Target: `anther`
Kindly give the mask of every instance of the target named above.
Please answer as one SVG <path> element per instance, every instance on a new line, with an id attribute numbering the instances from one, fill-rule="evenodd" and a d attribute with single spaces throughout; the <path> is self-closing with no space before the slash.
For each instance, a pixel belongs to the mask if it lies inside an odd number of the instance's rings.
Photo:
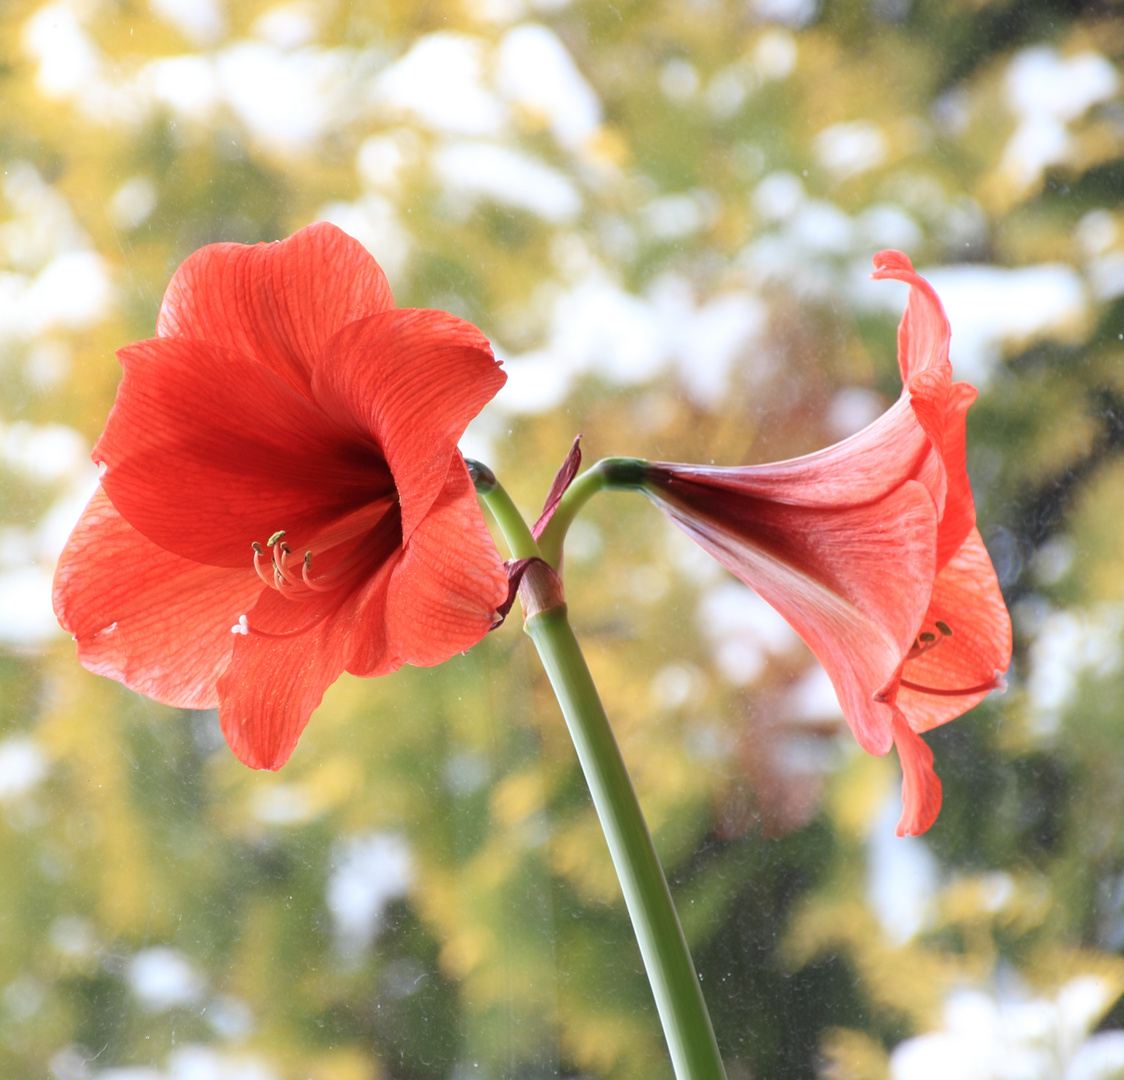
<path id="1" fill-rule="evenodd" d="M 934 625 L 940 636 L 930 631 L 921 632 L 915 639 L 909 652 L 906 657 L 907 660 L 915 660 L 939 645 L 944 638 L 952 637 L 952 630 L 944 620 L 936 620 Z"/>
<path id="2" fill-rule="evenodd" d="M 344 524 L 348 526 L 317 538 L 329 555 L 329 569 L 314 577 L 312 571 L 313 549 L 306 549 L 303 556 L 296 555 L 289 543 L 284 541 L 287 531 L 283 529 L 275 531 L 264 545 L 256 541 L 251 543 L 255 571 L 264 584 L 280 592 L 288 599 L 296 601 L 310 601 L 320 594 L 334 591 L 355 580 L 355 574 L 370 558 L 370 549 L 362 543 L 350 545 L 350 552 L 343 546 L 360 537 L 366 528 L 374 527 L 385 530 L 383 523 L 391 508 L 391 498 L 387 497 L 363 511 L 363 515 L 353 514 L 354 521 Z M 334 553 L 343 549 L 343 558 L 333 558 Z M 251 629 L 250 634 L 258 634 L 257 630 Z"/>
<path id="3" fill-rule="evenodd" d="M 276 587 L 273 580 L 275 575 L 270 573 L 262 562 L 265 555 L 265 551 L 261 545 L 255 541 L 252 545 L 254 553 L 253 560 L 254 568 L 258 575 L 265 584 L 271 587 Z"/>

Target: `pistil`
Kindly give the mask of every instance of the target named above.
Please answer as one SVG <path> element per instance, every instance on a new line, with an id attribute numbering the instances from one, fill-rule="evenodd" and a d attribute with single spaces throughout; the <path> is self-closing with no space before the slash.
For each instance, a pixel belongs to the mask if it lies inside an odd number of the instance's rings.
<path id="1" fill-rule="evenodd" d="M 992 679 L 985 683 L 973 687 L 949 689 L 929 687 L 903 679 L 898 682 L 900 686 L 914 691 L 935 696 L 957 697 L 972 696 L 995 690 L 1006 690 L 1006 682 L 1001 674 L 997 673 Z"/>
<path id="2" fill-rule="evenodd" d="M 331 612 L 325 611 L 322 615 L 307 625 L 294 630 L 280 633 L 264 631 L 249 625 L 248 618 L 245 614 L 240 615 L 237 623 L 231 627 L 231 632 L 236 635 L 247 636 L 253 636 L 276 640 L 297 637 L 307 633 L 325 621 Z"/>
<path id="3" fill-rule="evenodd" d="M 1001 673 L 997 672 L 990 681 L 972 687 L 949 689 L 929 687 L 903 678 L 899 680 L 900 687 L 935 696 L 954 697 L 972 696 L 998 689 L 1005 689 L 1006 685 Z M 934 623 L 935 633 L 926 631 L 920 633 L 906 657 L 906 661 L 915 660 L 939 646 L 944 640 L 953 636 L 953 631 L 947 622 L 937 619 Z"/>

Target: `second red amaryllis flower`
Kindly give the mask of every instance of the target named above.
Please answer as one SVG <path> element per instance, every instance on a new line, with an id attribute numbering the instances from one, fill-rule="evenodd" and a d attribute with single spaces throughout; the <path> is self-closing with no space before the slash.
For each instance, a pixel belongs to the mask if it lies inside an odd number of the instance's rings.
<path id="1" fill-rule="evenodd" d="M 903 393 L 893 407 L 865 430 L 821 452 L 778 464 L 729 468 L 657 463 L 640 472 L 642 489 L 706 550 L 777 609 L 807 642 L 830 675 L 846 717 L 861 746 L 880 756 L 896 745 L 903 769 L 903 808 L 898 834 L 917 834 L 931 827 L 942 802 L 931 751 L 919 734 L 961 715 L 999 685 L 1011 657 L 1011 625 L 991 563 L 975 525 L 975 509 L 965 467 L 965 416 L 977 393 L 968 383 L 953 383 L 948 355 L 950 329 L 938 297 L 902 253 L 887 250 L 876 256 L 874 277 L 905 281 L 912 287 L 898 337 Z"/>
<path id="2" fill-rule="evenodd" d="M 120 350 L 125 375 L 94 457 L 106 469 L 58 564 L 54 597 L 59 621 L 75 636 L 83 665 L 170 705 L 219 709 L 221 725 L 233 752 L 252 767 L 277 768 L 286 760 L 328 685 L 345 670 L 364 677 L 385 674 L 405 664 L 433 665 L 475 644 L 489 629 L 508 590 L 503 566 L 482 518 L 471 481 L 456 445 L 466 425 L 505 381 L 488 343 L 475 327 L 444 312 L 397 309 L 381 269 L 360 244 L 323 222 L 271 245 L 215 244 L 197 251 L 177 271 L 162 302 L 155 338 Z"/>

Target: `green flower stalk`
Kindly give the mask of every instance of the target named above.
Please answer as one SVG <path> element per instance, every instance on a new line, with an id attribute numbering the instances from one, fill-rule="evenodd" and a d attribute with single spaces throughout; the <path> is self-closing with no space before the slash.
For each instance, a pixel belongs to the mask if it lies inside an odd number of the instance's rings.
<path id="1" fill-rule="evenodd" d="M 725 1080 L 725 1073 L 699 982 L 669 889 L 633 787 L 601 701 L 568 618 L 560 579 L 554 568 L 561 562 L 561 542 L 572 517 L 592 494 L 606 486 L 628 486 L 644 463 L 618 459 L 619 466 L 605 461 L 579 478 L 567 491 L 541 535 L 541 546 L 492 472 L 474 461 L 467 462 L 479 494 L 494 516 L 515 559 L 527 560 L 519 593 L 524 605 L 525 630 L 536 646 L 570 731 L 613 861 L 651 985 L 677 1080 Z"/>

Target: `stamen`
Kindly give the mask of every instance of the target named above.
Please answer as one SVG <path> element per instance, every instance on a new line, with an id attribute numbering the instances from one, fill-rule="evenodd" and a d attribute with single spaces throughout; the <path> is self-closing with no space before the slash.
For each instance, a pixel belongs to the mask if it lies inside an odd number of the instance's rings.
<path id="1" fill-rule="evenodd" d="M 313 554 L 311 550 L 305 553 L 302 566 L 302 582 L 309 588 L 315 591 L 322 592 L 331 591 L 332 586 L 321 584 L 310 577 L 310 573 Z"/>
<path id="2" fill-rule="evenodd" d="M 252 545 L 254 552 L 253 562 L 254 568 L 258 575 L 267 586 L 276 588 L 273 577 L 266 569 L 262 562 L 262 557 L 265 553 L 264 549 L 256 540 Z"/>
<path id="3" fill-rule="evenodd" d="M 937 647 L 941 642 L 931 634 L 921 634 L 915 641 L 912 647 L 906 657 L 906 661 L 916 659 Z"/>
<path id="4" fill-rule="evenodd" d="M 355 544 L 340 558 L 335 560 L 328 571 L 315 579 L 311 574 L 312 548 L 306 551 L 299 571 L 291 559 L 293 552 L 289 544 L 282 541 L 288 531 L 280 528 L 269 537 L 265 546 L 256 541 L 252 543 L 254 568 L 261 581 L 291 600 L 306 601 L 313 599 L 316 594 L 332 591 L 354 579 L 354 571 L 372 557 L 372 548 L 367 544 Z M 330 553 L 366 533 L 376 549 L 398 525 L 397 496 L 393 494 L 381 497 L 346 516 L 328 531 L 318 533 L 314 538 L 317 551 Z M 271 563 L 265 562 L 268 547 Z"/>
<path id="5" fill-rule="evenodd" d="M 298 586 L 301 582 L 287 566 L 287 556 L 291 554 L 291 550 L 287 544 L 280 543 L 274 546 L 274 562 L 282 579 L 290 586 Z"/>

